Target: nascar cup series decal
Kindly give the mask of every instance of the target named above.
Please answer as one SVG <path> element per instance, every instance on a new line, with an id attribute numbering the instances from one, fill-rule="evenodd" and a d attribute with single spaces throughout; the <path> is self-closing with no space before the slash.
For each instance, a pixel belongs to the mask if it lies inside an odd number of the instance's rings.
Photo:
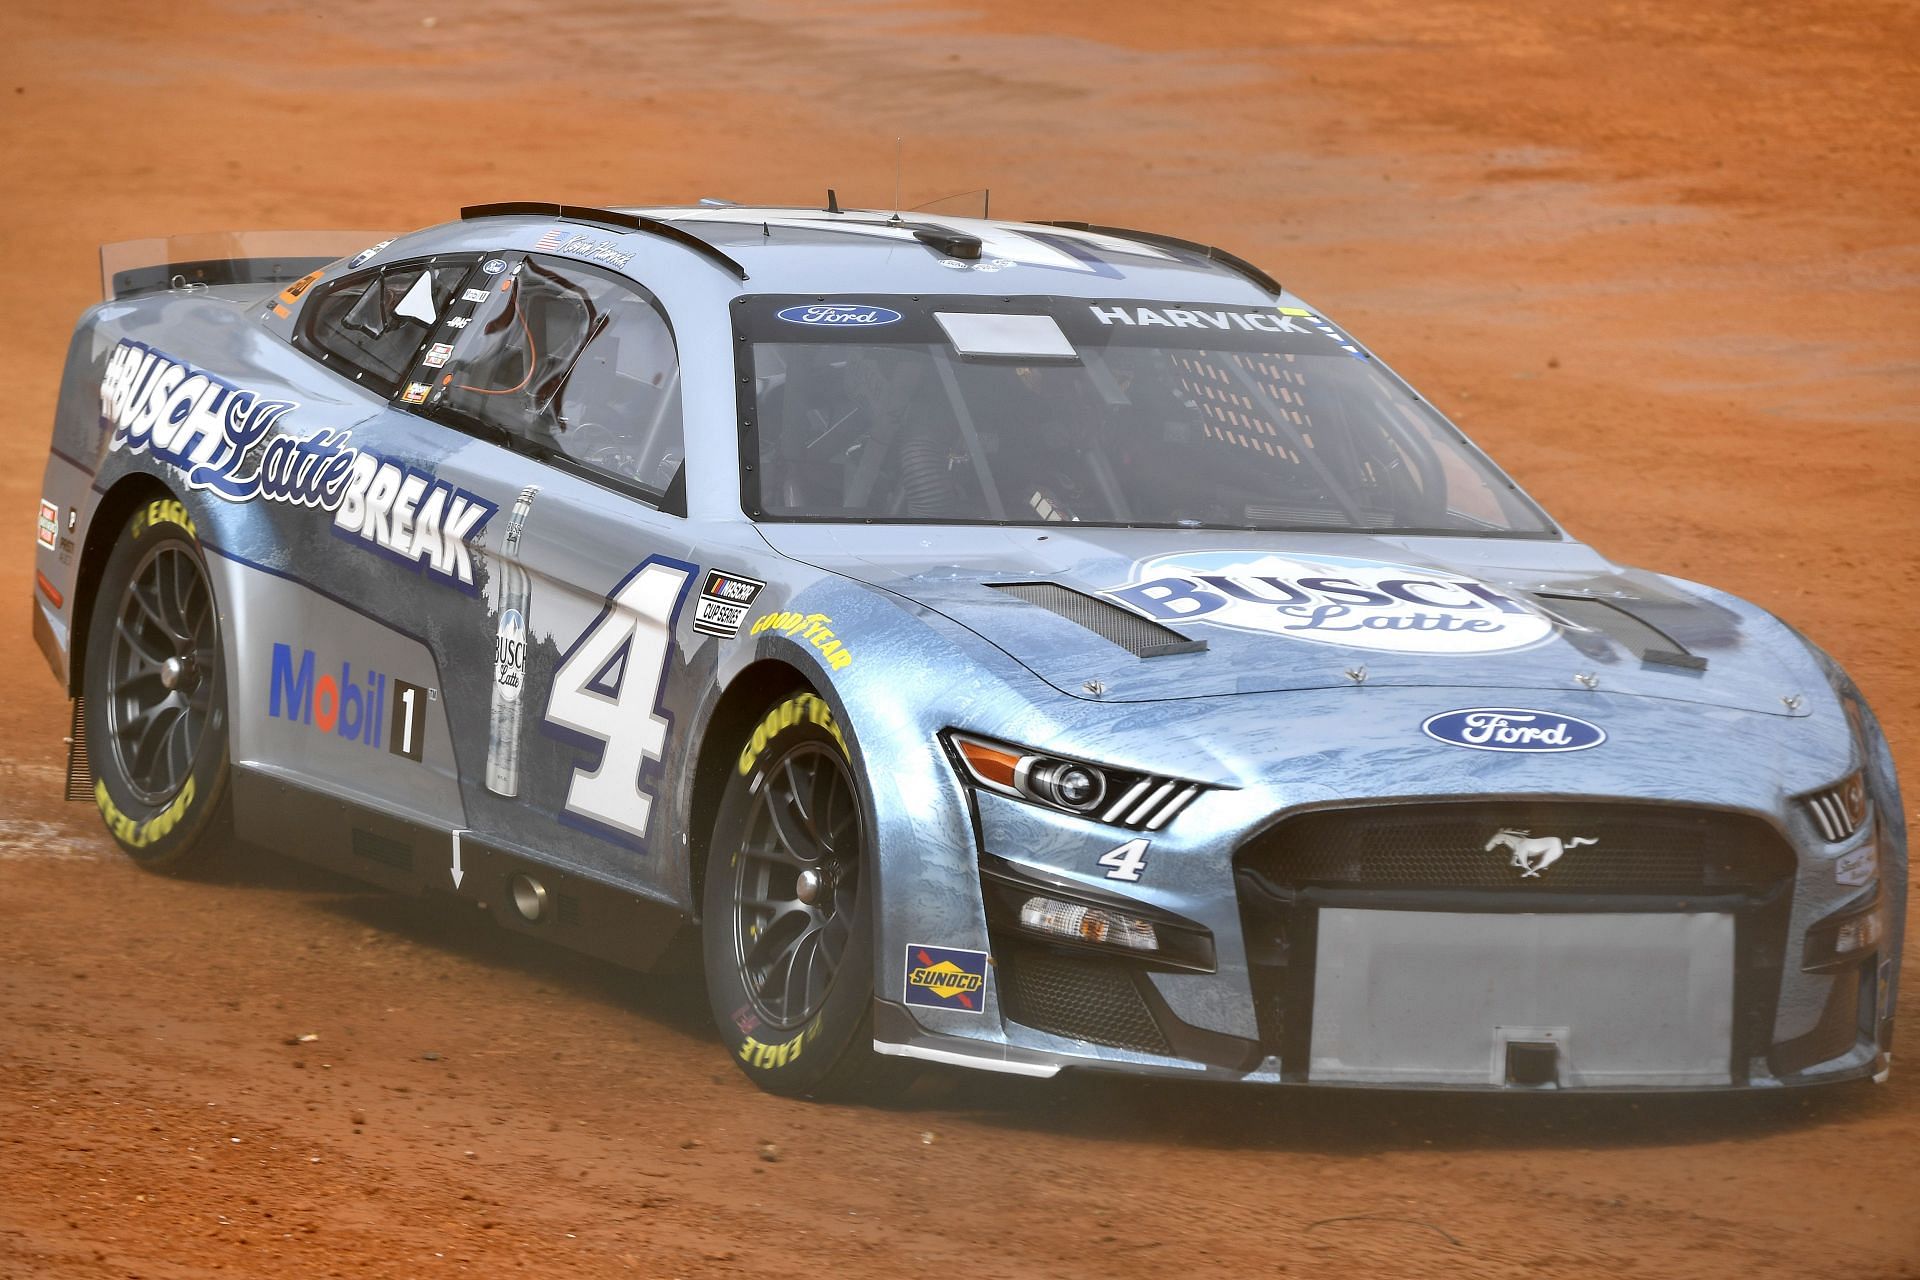
<path id="1" fill-rule="evenodd" d="M 1504 708 L 1472 708 L 1450 711 L 1429 717 L 1422 725 L 1423 733 L 1441 742 L 1477 750 L 1523 753 L 1571 752 L 1589 749 L 1605 742 L 1608 736 L 1601 727 L 1576 717 L 1530 709 Z"/>
<path id="2" fill-rule="evenodd" d="M 1555 623 L 1534 607 L 1473 579 L 1444 571 L 1351 557 L 1282 555 L 1252 551 L 1177 553 L 1144 561 L 1136 567 L 1134 581 L 1104 593 L 1132 608 L 1166 623 L 1202 622 L 1242 630 L 1373 651 L 1433 654 L 1474 654 L 1513 650 L 1538 643 L 1553 634 Z"/>
<path id="3" fill-rule="evenodd" d="M 985 985 L 988 957 L 987 952 L 909 944 L 905 959 L 905 1000 L 907 1004 L 937 1008 L 955 1008 L 974 1013 L 984 1012 L 983 990 Z"/>
<path id="4" fill-rule="evenodd" d="M 903 319 L 901 313 L 887 308 L 873 306 L 838 304 L 820 304 L 788 307 L 776 313 L 780 320 L 795 324 L 823 327 L 871 327 L 893 324 Z"/>

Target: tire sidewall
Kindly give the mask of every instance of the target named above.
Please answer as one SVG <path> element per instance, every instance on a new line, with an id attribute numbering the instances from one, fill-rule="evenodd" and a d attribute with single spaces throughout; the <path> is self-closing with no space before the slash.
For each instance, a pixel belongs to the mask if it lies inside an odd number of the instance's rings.
<path id="1" fill-rule="evenodd" d="M 874 866 L 864 787 L 842 727 L 822 699 L 807 691 L 777 699 L 756 721 L 729 775 L 710 843 L 702 897 L 702 948 L 710 1006 L 719 1033 L 738 1066 L 761 1087 L 778 1094 L 802 1095 L 814 1092 L 852 1055 L 870 1055 L 874 965 L 873 952 Z M 734 889 L 737 853 L 768 772 L 793 748 L 811 741 L 834 749 L 845 764 L 861 812 L 862 850 L 853 929 L 821 1011 L 799 1028 L 775 1028 L 760 1021 L 735 957 Z"/>
<path id="2" fill-rule="evenodd" d="M 214 687 L 209 725 L 187 776 L 174 793 L 156 803 L 140 799 L 123 776 L 111 737 L 109 687 L 116 617 L 138 566 L 157 546 L 178 545 L 191 556 L 212 595 L 212 581 L 191 522 L 180 502 L 163 498 L 138 507 L 112 548 L 98 585 L 89 619 L 83 678 L 85 728 L 94 778 L 94 802 L 110 835 L 127 855 L 142 866 L 162 870 L 178 867 L 197 854 L 225 798 L 229 762 L 225 654 L 217 598 L 214 602 L 217 660 L 211 665 Z"/>

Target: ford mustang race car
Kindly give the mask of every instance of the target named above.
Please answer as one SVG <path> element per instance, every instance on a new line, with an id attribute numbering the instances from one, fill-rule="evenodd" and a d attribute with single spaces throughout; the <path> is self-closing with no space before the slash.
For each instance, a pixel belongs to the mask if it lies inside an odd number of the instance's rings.
<path id="1" fill-rule="evenodd" d="M 504 925 L 644 968 L 696 947 L 725 1049 L 755 1082 L 782 1094 L 855 1096 L 920 1061 L 1042 1077 L 1077 1068 L 1266 1083 L 1515 1090 L 1744 1089 L 1885 1074 L 1908 884 L 1903 811 L 1884 737 L 1842 669 L 1778 618 L 1710 588 L 1615 564 L 1566 533 L 1367 347 L 1255 266 L 1207 245 L 1113 228 L 829 209 L 492 207 L 352 253 L 231 236 L 216 253 L 162 241 L 103 250 L 109 297 L 80 321 L 64 371 L 38 523 L 33 634 L 74 701 L 68 785 L 139 865 L 172 871 L 230 837 L 403 889 L 480 902 Z"/>

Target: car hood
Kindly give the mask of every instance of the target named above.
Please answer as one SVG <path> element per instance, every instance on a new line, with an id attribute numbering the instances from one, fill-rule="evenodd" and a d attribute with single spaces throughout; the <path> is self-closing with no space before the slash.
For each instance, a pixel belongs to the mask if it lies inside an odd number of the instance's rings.
<path id="1" fill-rule="evenodd" d="M 1802 645 L 1766 613 L 1717 592 L 1611 563 L 1583 544 L 1563 540 L 1165 530 L 794 524 L 760 525 L 767 540 L 785 556 L 901 596 L 966 628 L 1066 695 L 1105 701 L 1140 702 L 1372 684 L 1479 689 L 1490 702 L 1502 691 L 1578 692 L 1584 688 L 1785 715 L 1802 714 L 1811 665 Z M 1142 617 L 1157 621 L 1168 633 L 1140 625 Z"/>

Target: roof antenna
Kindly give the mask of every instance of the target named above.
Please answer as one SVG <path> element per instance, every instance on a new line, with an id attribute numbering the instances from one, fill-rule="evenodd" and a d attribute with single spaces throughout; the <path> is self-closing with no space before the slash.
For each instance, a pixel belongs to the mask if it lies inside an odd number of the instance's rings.
<path id="1" fill-rule="evenodd" d="M 826 211 L 832 214 L 840 214 L 842 211 L 838 203 L 836 191 L 832 188 L 828 188 L 827 195 L 827 206 Z"/>
<path id="2" fill-rule="evenodd" d="M 896 136 L 896 177 L 893 207 L 893 212 L 890 222 L 897 225 L 902 222 L 900 215 L 901 142 L 901 138 Z"/>
<path id="3" fill-rule="evenodd" d="M 985 220 L 990 218 L 990 188 L 982 188 L 983 199 L 982 218 Z"/>

